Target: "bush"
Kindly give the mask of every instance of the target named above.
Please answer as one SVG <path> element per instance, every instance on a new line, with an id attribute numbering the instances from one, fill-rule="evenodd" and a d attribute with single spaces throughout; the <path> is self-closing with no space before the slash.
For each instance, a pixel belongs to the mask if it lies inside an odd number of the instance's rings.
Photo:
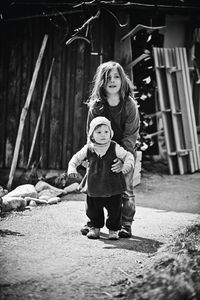
<path id="1" fill-rule="evenodd" d="M 143 281 L 135 285 L 131 285 L 123 294 L 125 296 L 121 299 L 132 300 L 181 300 L 196 300 L 200 299 L 200 224 L 196 224 L 187 228 L 185 231 L 178 235 L 174 242 L 172 243 L 163 250 L 161 257 L 154 262 L 153 268 L 145 274 Z"/>

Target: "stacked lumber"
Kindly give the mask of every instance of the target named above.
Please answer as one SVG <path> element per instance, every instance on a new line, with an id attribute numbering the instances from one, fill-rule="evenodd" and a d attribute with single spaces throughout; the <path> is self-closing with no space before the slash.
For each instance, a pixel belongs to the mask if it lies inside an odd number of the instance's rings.
<path id="1" fill-rule="evenodd" d="M 160 48 L 154 47 L 153 52 L 154 60 L 159 99 L 159 104 L 162 117 L 165 138 L 169 169 L 170 174 L 181 174 L 192 173 L 200 169 L 200 146 L 198 143 L 197 128 L 195 118 L 192 95 L 189 70 L 185 48 Z"/>

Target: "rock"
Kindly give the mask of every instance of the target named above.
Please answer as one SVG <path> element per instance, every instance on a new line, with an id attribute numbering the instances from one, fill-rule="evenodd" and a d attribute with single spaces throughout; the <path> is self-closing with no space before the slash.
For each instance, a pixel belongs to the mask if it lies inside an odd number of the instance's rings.
<path id="1" fill-rule="evenodd" d="M 43 181 L 39 181 L 35 186 L 36 191 L 39 192 L 43 190 L 52 190 L 59 194 L 63 194 L 64 192 L 64 190 L 62 189 L 57 188 Z"/>
<path id="2" fill-rule="evenodd" d="M 51 198 L 59 196 L 57 195 L 62 195 L 67 193 L 62 189 L 57 188 L 43 181 L 40 181 L 36 184 L 35 189 L 37 190 L 39 198 L 41 199 L 41 198 L 45 199 L 44 198 L 49 200 Z"/>
<path id="3" fill-rule="evenodd" d="M 30 184 L 23 184 L 25 185 L 21 185 L 17 187 L 13 190 L 7 194 L 2 197 L 4 199 L 10 198 L 9 199 L 11 198 L 9 197 L 20 197 L 24 198 L 28 196 L 30 197 L 37 198 L 38 198 L 38 194 L 34 186 Z"/>
<path id="4" fill-rule="evenodd" d="M 34 207 L 37 206 L 36 202 L 33 200 L 31 200 L 29 204 L 30 207 Z"/>
<path id="5" fill-rule="evenodd" d="M 77 192 L 78 191 L 79 183 L 76 182 L 64 188 L 65 193 Z"/>
<path id="6" fill-rule="evenodd" d="M 1 185 L 0 187 L 0 197 L 2 197 L 7 194 L 8 194 L 8 190 L 4 189 Z"/>
<path id="7" fill-rule="evenodd" d="M 26 207 L 27 203 L 25 199 L 21 197 L 2 197 L 2 202 L 1 206 L 2 208 L 2 212 L 8 212 L 12 210 L 22 210 Z"/>
<path id="8" fill-rule="evenodd" d="M 54 198 L 50 198 L 48 201 L 48 205 L 49 204 L 53 205 L 51 204 L 57 204 L 60 200 L 60 198 L 58 197 L 52 197 Z"/>
<path id="9" fill-rule="evenodd" d="M 50 195 L 49 194 L 47 195 L 44 194 L 44 195 L 39 196 L 39 199 L 43 200 L 47 200 L 47 202 L 50 198 Z"/>
<path id="10" fill-rule="evenodd" d="M 36 198 L 29 197 L 25 197 L 25 201 L 26 199 L 27 203 L 29 202 L 30 203 L 32 201 L 34 201 L 37 205 L 48 204 L 47 200 L 44 200 Z"/>
<path id="11" fill-rule="evenodd" d="M 59 196 L 58 195 L 58 193 L 56 191 L 49 189 L 45 190 L 43 190 L 39 192 L 38 193 L 39 199 L 43 199 L 48 200 L 51 198 Z M 60 196 L 60 193 L 59 194 Z"/>

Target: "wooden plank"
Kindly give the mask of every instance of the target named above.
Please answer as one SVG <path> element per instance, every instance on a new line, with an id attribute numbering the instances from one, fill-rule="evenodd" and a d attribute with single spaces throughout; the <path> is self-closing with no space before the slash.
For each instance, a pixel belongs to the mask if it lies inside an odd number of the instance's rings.
<path id="1" fill-rule="evenodd" d="M 128 32 L 129 30 L 130 18 L 128 14 L 120 12 L 120 18 L 127 21 L 127 26 L 122 28 L 118 26 L 116 27 L 115 34 L 115 45 L 114 49 L 115 49 L 114 55 L 114 59 L 118 62 L 124 67 L 125 71 L 129 76 L 129 77 L 133 83 L 133 79 L 134 81 L 132 67 L 127 67 L 132 61 L 132 50 L 130 37 L 124 40 L 122 40 L 122 36 Z"/>
<path id="2" fill-rule="evenodd" d="M 6 153 L 5 149 L 6 145 L 6 127 L 7 107 L 8 103 L 7 99 L 6 90 L 7 81 L 6 70 L 8 70 L 8 59 L 5 59 L 5 57 L 6 47 L 0 47 L 0 69 L 2 70 L 0 73 L 0 111 L 1 115 L 0 120 L 0 141 L 1 139 L 0 146 L 0 168 L 5 168 L 5 159 Z M 1 39 L 5 41 L 6 34 L 7 33 L 3 30 L 1 33 Z"/>
<path id="3" fill-rule="evenodd" d="M 52 75 L 51 86 L 51 96 L 50 123 L 50 128 L 49 147 L 48 151 L 49 155 L 48 160 L 48 164 L 50 169 L 55 169 L 59 168 L 59 162 L 61 158 L 61 147 L 62 143 L 61 142 L 60 131 L 60 127 L 62 120 L 62 106 L 60 102 L 61 102 L 61 90 L 60 86 L 61 84 L 60 80 L 57 79 L 60 78 L 61 70 L 61 61 L 60 56 L 57 56 L 55 62 L 54 67 L 54 71 Z M 55 49 L 56 45 L 55 41 L 53 46 Z"/>
<path id="4" fill-rule="evenodd" d="M 174 60 L 176 60 L 177 67 L 180 69 L 180 72 L 177 72 L 176 76 L 178 85 L 178 91 L 180 99 L 180 108 L 184 117 L 182 117 L 184 132 L 186 144 L 186 148 L 191 148 L 193 151 L 189 153 L 190 159 L 190 171 L 193 172 L 197 169 L 196 159 L 194 143 L 193 134 L 193 130 L 190 117 L 189 114 L 188 99 L 187 90 L 187 86 L 185 80 L 185 71 L 179 55 L 179 48 L 176 48 L 173 54 L 174 56 Z"/>
<path id="5" fill-rule="evenodd" d="M 24 125 L 26 117 L 30 104 L 32 96 L 36 82 L 41 63 L 46 45 L 48 37 L 49 36 L 45 35 L 42 44 L 39 54 L 38 59 L 37 59 L 32 79 L 28 93 L 25 104 L 22 110 L 20 120 L 17 137 L 15 147 L 12 163 L 7 186 L 8 190 L 10 190 L 11 189 L 14 175 L 18 159 L 18 156 L 21 142 Z"/>
<path id="6" fill-rule="evenodd" d="M 52 91 L 52 80 L 54 72 L 53 71 L 51 78 L 51 84 L 48 90 L 47 99 L 45 106 L 45 109 L 42 116 L 39 134 L 39 141 L 40 139 L 39 147 L 40 148 L 36 147 L 34 152 L 36 153 L 38 161 L 39 159 L 40 161 L 40 165 L 41 169 L 48 169 L 49 167 L 50 153 L 49 149 L 50 147 L 50 136 L 51 136 L 50 132 L 51 126 L 50 128 L 51 120 L 51 101 L 53 96 Z M 47 62 L 43 68 L 44 74 L 43 76 L 47 77 L 48 70 L 47 67 L 49 64 L 52 58 L 55 54 L 54 43 L 54 39 L 49 39 L 49 42 L 48 51 L 45 57 L 45 59 Z M 54 66 L 53 68 L 55 68 L 57 54 L 55 57 Z M 53 35 L 53 31 L 49 32 L 49 36 Z"/>
<path id="7" fill-rule="evenodd" d="M 82 106 L 82 100 L 84 92 L 83 88 L 84 84 L 84 59 L 85 47 L 85 43 L 80 41 L 77 53 L 77 60 L 76 69 L 75 76 L 76 74 L 75 81 L 75 92 L 73 102 L 74 108 L 73 106 L 74 116 L 74 121 L 75 119 L 73 126 L 73 153 L 77 152 L 81 147 L 82 146 L 80 143 L 82 132 L 82 127 L 85 132 L 86 130 L 86 124 L 81 123 L 82 119 L 82 111 L 83 113 Z"/>
<path id="8" fill-rule="evenodd" d="M 133 61 L 129 63 L 126 67 L 128 69 L 132 68 L 139 62 L 144 59 L 148 57 L 150 57 L 150 55 L 148 54 L 143 54 L 145 53 L 142 54 Z"/>
<path id="9" fill-rule="evenodd" d="M 22 44 L 21 55 L 20 61 L 21 61 L 20 92 L 20 103 L 18 106 L 18 114 L 20 118 L 20 113 L 23 106 L 26 100 L 27 94 L 28 89 L 29 91 L 29 85 L 31 81 L 32 75 L 32 70 L 38 55 L 38 49 L 41 46 L 33 40 L 33 33 L 29 26 L 24 26 L 23 29 L 22 37 L 24 41 Z M 24 168 L 28 158 L 28 153 L 30 146 L 30 141 L 32 137 L 32 132 L 35 126 L 34 118 L 35 114 L 35 110 L 37 98 L 37 93 L 38 85 L 40 85 L 40 81 L 38 77 L 37 84 L 37 90 L 36 88 L 32 97 L 30 111 L 26 118 L 26 122 L 24 126 L 22 142 L 20 148 L 18 163 L 18 168 L 21 164 Z M 36 41 L 39 41 L 38 35 Z M 35 51 L 35 56 L 33 55 Z M 26 37 L 30 37 L 27 39 Z M 21 152 L 23 155 L 22 157 Z"/>
<path id="10" fill-rule="evenodd" d="M 71 90 L 70 87 L 71 87 L 70 82 L 70 78 L 71 70 L 70 66 L 71 56 L 71 47 L 67 47 L 66 50 L 66 60 L 64 60 L 65 68 L 65 80 L 64 95 L 63 93 L 64 99 L 64 113 L 63 126 L 63 130 L 62 157 L 62 166 L 65 170 L 67 168 L 68 158 L 70 158 L 69 147 L 69 141 L 68 143 L 69 135 L 68 136 L 69 128 L 69 117 L 68 119 L 69 111 L 70 91 Z"/>
<path id="11" fill-rule="evenodd" d="M 39 112 L 43 94 L 44 88 L 45 80 L 47 76 L 49 63 L 48 62 L 49 45 L 50 40 L 49 38 L 48 44 L 48 48 L 43 59 L 43 65 L 38 74 L 37 85 L 34 91 L 31 102 L 30 112 L 27 116 L 27 120 L 25 124 L 24 135 L 23 141 L 25 154 L 24 167 L 26 168 L 28 160 L 29 153 L 31 145 L 35 130 L 35 128 Z M 42 36 L 39 26 L 33 28 L 31 35 L 31 39 L 29 43 L 31 55 L 30 57 L 29 70 L 28 68 L 30 79 L 32 74 L 31 73 L 32 67 L 36 60 L 38 55 L 39 41 Z M 43 159 L 40 154 L 41 143 L 41 137 L 37 137 L 39 142 L 36 142 L 34 149 L 33 158 L 32 163 L 41 166 Z"/>
<path id="12" fill-rule="evenodd" d="M 170 106 L 172 114 L 172 123 L 175 140 L 176 154 L 180 153 L 181 150 L 186 148 L 184 135 L 183 128 L 182 115 L 180 111 L 180 101 L 179 96 L 177 90 L 177 83 L 175 75 L 176 66 L 174 64 L 174 60 L 173 62 L 172 57 L 170 49 L 162 49 L 162 53 L 164 57 L 165 61 L 166 71 L 167 84 L 169 95 Z M 182 157 L 184 156 L 177 155 L 177 159 L 179 168 L 179 172 L 180 174 L 184 174 L 188 172 L 188 162 L 187 157 Z M 170 71 L 173 70 L 172 72 Z"/>
<path id="13" fill-rule="evenodd" d="M 177 105 L 178 105 L 177 109 L 181 111 L 182 117 L 181 119 L 183 131 L 182 135 L 183 135 L 185 147 L 187 149 L 191 149 L 188 154 L 189 154 L 189 169 L 188 171 L 192 173 L 196 170 L 195 163 L 194 150 L 194 145 L 192 141 L 192 132 L 189 115 L 188 114 L 188 108 L 186 104 L 187 100 L 187 95 L 186 95 L 184 79 L 183 80 L 184 73 L 184 69 L 183 71 L 182 66 L 180 63 L 178 55 L 177 57 L 177 52 L 178 48 L 174 48 L 176 49 L 171 50 L 171 59 L 173 59 L 177 67 L 177 71 L 174 75 L 176 79 L 177 83 L 177 91 L 178 95 L 177 96 L 179 100 Z M 178 149 L 178 150 L 180 154 L 181 149 Z"/>
<path id="14" fill-rule="evenodd" d="M 32 157 L 33 151 L 35 144 L 38 132 L 43 111 L 46 99 L 46 97 L 48 89 L 51 76 L 54 62 L 54 58 L 53 57 L 49 72 L 47 80 L 44 91 L 41 105 L 39 115 L 37 121 L 33 138 L 31 148 L 29 154 L 27 166 L 27 170 L 28 169 Z"/>
<path id="15" fill-rule="evenodd" d="M 7 119 L 6 126 L 7 130 L 6 135 L 5 159 L 6 163 L 6 167 L 12 163 L 12 158 L 14 150 L 14 145 L 16 138 L 17 131 L 18 125 L 18 118 L 20 114 L 20 98 L 18 94 L 18 89 L 17 85 L 19 84 L 19 67 L 18 69 L 19 61 L 19 52 L 16 40 L 16 36 L 13 40 L 13 45 L 8 53 L 8 66 L 6 80 L 7 80 L 6 84 L 7 94 L 6 92 L 7 115 Z M 14 35 L 16 32 L 14 29 Z"/>
<path id="16" fill-rule="evenodd" d="M 179 172 L 177 157 L 176 152 L 175 141 L 173 129 L 172 124 L 172 118 L 168 91 L 167 87 L 167 83 L 166 72 L 164 67 L 164 62 L 162 54 L 160 48 L 154 47 L 153 50 L 153 54 L 155 65 L 156 76 L 158 91 L 158 96 L 160 107 L 160 109 L 162 113 L 162 118 L 164 130 L 165 142 L 167 151 L 167 155 L 169 170 L 170 174 L 172 175 Z"/>
<path id="17" fill-rule="evenodd" d="M 197 170 L 199 170 L 200 168 L 200 159 L 198 141 L 197 130 L 197 126 L 196 126 L 194 110 L 192 98 L 192 94 L 190 80 L 188 66 L 186 53 L 186 49 L 185 48 L 181 48 L 177 50 L 179 50 L 179 54 L 181 58 L 183 64 L 184 70 L 184 75 L 187 88 L 188 98 L 187 96 L 188 102 L 188 111 L 191 121 L 191 125 L 193 129 L 192 131 L 193 135 L 194 144 L 196 157 L 196 162 Z"/>
<path id="18" fill-rule="evenodd" d="M 70 70 L 72 75 L 70 77 L 69 93 L 68 114 L 67 112 L 68 124 L 68 132 L 66 133 L 68 136 L 68 146 L 67 144 L 68 160 L 71 158 L 74 153 L 73 150 L 73 144 L 74 138 L 72 132 L 73 134 L 73 128 L 75 119 L 74 118 L 74 112 L 73 114 L 74 105 L 75 87 L 75 76 L 76 72 L 77 54 L 77 47 L 75 47 L 75 44 L 72 44 L 71 58 L 70 65 Z"/>

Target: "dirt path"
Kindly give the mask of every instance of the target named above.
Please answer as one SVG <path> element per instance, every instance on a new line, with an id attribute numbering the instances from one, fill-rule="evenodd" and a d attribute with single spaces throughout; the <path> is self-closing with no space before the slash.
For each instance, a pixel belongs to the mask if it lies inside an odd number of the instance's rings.
<path id="1" fill-rule="evenodd" d="M 139 280 L 152 258 L 161 246 L 166 243 L 181 229 L 197 220 L 200 212 L 200 172 L 190 175 L 178 176 L 160 175 L 148 172 L 144 174 L 141 185 L 136 188 L 137 210 L 133 227 L 133 237 L 129 239 L 121 239 L 117 241 L 111 241 L 107 239 L 107 229 L 103 228 L 101 239 L 97 240 L 90 240 L 80 234 L 79 230 L 86 220 L 84 213 L 84 195 L 68 195 L 68 199 L 56 205 L 35 208 L 31 211 L 18 212 L 1 219 L 0 225 L 1 235 L 0 266 L 1 270 L 0 277 L 0 299 L 25 300 L 29 299 L 68 300 L 74 299 L 79 300 L 110 299 L 120 292 L 118 284 L 130 275 L 132 280 Z"/>

